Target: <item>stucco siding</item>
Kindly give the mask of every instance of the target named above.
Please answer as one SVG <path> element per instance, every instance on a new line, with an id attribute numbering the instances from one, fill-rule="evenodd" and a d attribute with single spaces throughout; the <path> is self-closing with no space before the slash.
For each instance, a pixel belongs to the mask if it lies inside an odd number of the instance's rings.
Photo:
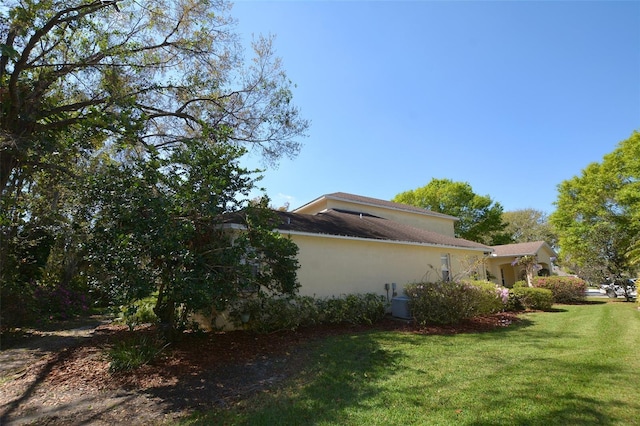
<path id="1" fill-rule="evenodd" d="M 451 259 L 451 273 L 454 277 L 460 273 L 467 258 L 478 256 L 478 252 L 457 249 L 395 243 L 309 235 L 290 235 L 299 248 L 299 262 L 298 279 L 301 285 L 300 294 L 318 297 L 338 296 L 344 294 L 371 292 L 386 296 L 384 283 L 396 283 L 399 295 L 406 284 L 423 280 L 436 281 L 440 276 L 441 255 L 449 252 Z"/>

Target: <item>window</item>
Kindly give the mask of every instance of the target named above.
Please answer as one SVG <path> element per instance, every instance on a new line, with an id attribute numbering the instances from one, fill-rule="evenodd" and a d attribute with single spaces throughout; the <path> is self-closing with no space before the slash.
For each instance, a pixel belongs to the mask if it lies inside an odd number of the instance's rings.
<path id="1" fill-rule="evenodd" d="M 445 254 L 441 254 L 441 262 L 442 280 L 445 281 L 450 281 L 451 277 L 450 272 L 450 257 L 448 253 L 443 253 Z"/>
<path id="2" fill-rule="evenodd" d="M 239 264 L 246 268 L 248 275 L 243 278 L 239 278 L 238 285 L 240 293 L 256 293 L 259 289 L 259 285 L 255 283 L 255 279 L 259 277 L 260 271 L 260 265 L 257 258 L 256 258 L 254 250 L 249 250 L 246 256 L 243 256 L 240 260 Z"/>

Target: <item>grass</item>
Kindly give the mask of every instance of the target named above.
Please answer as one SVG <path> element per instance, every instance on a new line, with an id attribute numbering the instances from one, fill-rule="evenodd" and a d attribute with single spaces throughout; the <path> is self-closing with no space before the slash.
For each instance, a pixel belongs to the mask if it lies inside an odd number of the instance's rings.
<path id="1" fill-rule="evenodd" d="M 212 411 L 195 415 L 184 421 L 185 425 L 214 424 L 279 425 L 546 425 L 625 425 L 640 424 L 640 400 L 637 374 L 640 368 L 640 314 L 635 304 L 611 301 L 581 305 L 555 305 L 556 311 L 525 314 L 520 324 L 488 333 L 443 336 L 380 332 L 333 337 L 314 346 L 312 360 L 298 376 L 282 388 L 258 395 L 230 409 Z"/>

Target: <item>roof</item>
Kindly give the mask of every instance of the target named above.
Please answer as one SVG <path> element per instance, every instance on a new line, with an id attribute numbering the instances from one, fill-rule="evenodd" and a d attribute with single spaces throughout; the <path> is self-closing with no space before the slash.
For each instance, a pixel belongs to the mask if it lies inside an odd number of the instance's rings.
<path id="1" fill-rule="evenodd" d="M 404 211 L 454 220 L 459 220 L 457 217 L 441 213 L 410 205 L 368 197 L 362 196 L 341 192 L 337 192 L 324 195 L 294 210 L 294 212 L 303 208 L 304 207 L 317 202 L 323 199 L 329 199 L 347 201 L 356 204 L 387 208 L 388 209 Z"/>
<path id="2" fill-rule="evenodd" d="M 358 213 L 342 210 L 331 209 L 314 215 L 277 211 L 280 222 L 274 225 L 280 232 L 302 233 L 368 239 L 373 240 L 423 244 L 479 250 L 490 252 L 491 248 L 479 243 L 449 236 L 406 225 L 390 220 L 364 213 Z"/>
<path id="3" fill-rule="evenodd" d="M 493 256 L 496 257 L 523 256 L 532 256 L 537 254 L 542 247 L 547 246 L 550 251 L 555 254 L 554 250 L 544 241 L 536 241 L 534 242 L 519 243 L 511 244 L 494 246 L 492 247 L 494 251 Z"/>

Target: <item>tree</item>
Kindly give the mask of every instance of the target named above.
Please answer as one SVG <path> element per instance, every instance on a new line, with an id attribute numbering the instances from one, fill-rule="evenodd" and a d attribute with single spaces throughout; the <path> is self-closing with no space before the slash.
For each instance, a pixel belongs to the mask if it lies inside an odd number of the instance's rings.
<path id="1" fill-rule="evenodd" d="M 503 244 L 510 241 L 509 236 L 504 232 L 506 224 L 502 222 L 503 207 L 499 203 L 495 202 L 488 196 L 481 196 L 474 193 L 470 184 L 463 182 L 457 182 L 447 179 L 437 179 L 433 178 L 430 183 L 423 187 L 401 193 L 395 196 L 393 201 L 423 208 L 433 211 L 455 216 L 459 219 L 455 225 L 455 236 L 489 245 Z"/>
<path id="2" fill-rule="evenodd" d="M 229 15 L 230 5 L 223 0 L 201 1 L 184 0 L 172 1 L 87 0 L 55 1 L 11 0 L 0 6 L 0 259 L 2 289 L 23 289 L 41 280 L 52 259 L 64 259 L 59 266 L 68 275 L 80 276 L 80 260 L 83 252 L 73 253 L 95 229 L 90 215 L 102 213 L 99 205 L 86 218 L 80 214 L 84 180 L 110 165 L 113 175 L 118 168 L 132 167 L 164 173 L 169 166 L 162 170 L 141 163 L 175 158 L 176 153 L 194 143 L 210 146 L 242 147 L 260 154 L 268 165 L 285 156 L 294 157 L 300 149 L 299 139 L 309 127 L 292 101 L 292 86 L 273 50 L 273 38 L 257 38 L 252 45 L 254 57 L 246 61 Z M 117 188 L 116 199 L 127 192 L 123 186 Z"/>
<path id="3" fill-rule="evenodd" d="M 538 262 L 537 256 L 526 255 L 517 258 L 512 262 L 512 266 L 521 266 L 525 273 L 526 282 L 529 287 L 533 287 L 533 283 L 534 273 L 536 272 L 536 268 L 539 267 Z"/>
<path id="4" fill-rule="evenodd" d="M 297 289 L 297 245 L 274 231 L 267 199 L 249 205 L 246 198 L 254 185 L 254 180 L 236 161 L 245 151 L 223 143 L 210 146 L 205 142 L 194 140 L 173 151 L 170 157 L 135 158 L 126 163 L 106 163 L 87 182 L 86 200 L 82 203 L 89 228 L 86 253 L 91 265 L 87 272 L 97 291 L 102 291 L 111 303 L 128 304 L 153 293 L 157 294 L 156 315 L 173 331 L 185 325 L 189 315 L 197 311 L 210 312 L 213 307 L 221 312 L 252 289 L 261 292 L 292 295 Z M 235 211 L 247 230 L 231 232 L 223 227 L 226 216 Z"/>
<path id="5" fill-rule="evenodd" d="M 538 241 L 545 241 L 553 247 L 557 245 L 557 237 L 552 226 L 549 222 L 548 215 L 542 211 L 530 208 L 502 213 L 502 221 L 508 225 L 505 228 L 506 233 L 511 235 L 514 243 L 520 243 Z"/>
<path id="6" fill-rule="evenodd" d="M 98 149 L 107 142 L 160 149 L 177 144 L 223 124 L 234 131 L 228 136 L 231 141 L 256 147 L 269 160 L 298 153 L 299 145 L 295 140 L 308 126 L 291 102 L 291 85 L 273 52 L 272 39 L 259 38 L 253 45 L 255 56 L 250 66 L 245 67 L 237 37 L 230 31 L 232 20 L 225 15 L 230 6 L 225 1 L 78 1 L 14 2 L 4 6 L 0 29 L 2 39 L 0 63 L 2 160 L 0 166 L 0 188 L 5 191 L 12 176 L 35 167 L 57 167 L 48 154 Z"/>
<path id="7" fill-rule="evenodd" d="M 606 155 L 601 163 L 593 163 L 587 166 L 580 175 L 561 183 L 558 188 L 557 210 L 549 217 L 558 232 L 562 256 L 568 258 L 580 268 L 587 273 L 586 279 L 601 283 L 607 280 L 625 286 L 627 277 L 634 275 L 637 267 L 633 262 L 632 256 L 635 245 L 640 237 L 640 133 L 634 132 L 629 139 L 622 141 L 612 153 Z"/>

